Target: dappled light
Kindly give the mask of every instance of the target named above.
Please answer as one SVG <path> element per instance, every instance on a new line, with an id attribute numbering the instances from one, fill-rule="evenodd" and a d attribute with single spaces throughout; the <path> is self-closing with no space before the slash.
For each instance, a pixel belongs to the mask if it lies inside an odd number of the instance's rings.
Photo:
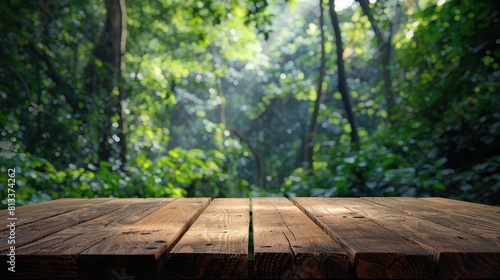
<path id="1" fill-rule="evenodd" d="M 441 196 L 496 205 L 500 204 L 500 122 L 499 101 L 500 13 L 496 1 L 421 0 L 417 1 L 326 0 L 308 1 L 303 0 L 117 1 L 23 1 L 7 0 L 0 4 L 5 14 L 1 21 L 0 106 L 0 174 L 1 208 L 7 208 L 8 169 L 16 168 L 16 203 L 26 204 L 67 197 L 193 197 L 322 196 Z"/>

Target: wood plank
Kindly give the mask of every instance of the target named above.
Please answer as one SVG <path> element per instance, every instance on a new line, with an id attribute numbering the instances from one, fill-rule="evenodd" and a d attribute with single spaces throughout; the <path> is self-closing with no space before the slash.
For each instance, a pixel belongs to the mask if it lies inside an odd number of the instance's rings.
<path id="1" fill-rule="evenodd" d="M 247 258 L 248 252 L 249 224 L 249 199 L 243 198 L 227 198 L 223 199 L 214 199 L 172 250 L 169 255 L 165 273 L 168 278 L 178 279 L 183 278 L 242 279 L 248 277 L 248 262 Z"/>
<path id="2" fill-rule="evenodd" d="M 344 250 L 288 199 L 275 197 L 277 198 L 252 198 L 254 251 L 255 257 L 254 272 L 256 278 L 286 279 L 321 278 L 347 278 L 349 271 L 349 263 L 347 255 Z"/>
<path id="3" fill-rule="evenodd" d="M 17 219 L 16 224 L 18 227 L 26 224 L 32 223 L 37 221 L 73 211 L 83 207 L 111 200 L 111 198 L 103 198 L 81 199 L 66 198 L 64 199 L 59 199 L 36 204 L 33 204 L 24 206 L 16 207 L 15 216 Z M 8 214 L 7 210 L 1 210 L 0 217 L 2 220 L 6 220 Z M 0 232 L 8 229 L 3 227 L 0 228 Z"/>
<path id="4" fill-rule="evenodd" d="M 300 208 L 347 251 L 353 268 L 354 276 L 359 278 L 412 279 L 417 278 L 421 279 L 433 277 L 433 254 L 422 247 L 407 240 L 380 226 L 358 213 L 337 204 L 333 201 L 325 198 L 293 198 L 294 203 Z"/>
<path id="5" fill-rule="evenodd" d="M 402 212 L 396 211 L 394 209 L 373 203 L 369 201 L 355 198 L 335 198 L 330 200 L 336 205 L 339 205 L 360 214 L 381 226 L 410 241 L 431 249 L 434 253 L 437 267 L 437 278 L 500 278 L 500 247 L 487 240 L 421 219 Z"/>
<path id="6" fill-rule="evenodd" d="M 174 201 L 174 198 L 151 199 L 120 198 L 121 208 L 102 216 L 70 227 L 29 244 L 22 246 L 22 253 L 28 255 L 77 255 L 96 244 L 120 231 L 121 227 L 132 224 L 143 218 L 162 207 Z"/>
<path id="7" fill-rule="evenodd" d="M 210 203 L 210 198 L 185 198 L 178 199 L 140 219 L 130 224 L 119 225 L 113 230 L 115 234 L 103 240 L 82 252 L 77 259 L 79 276 L 88 279 L 111 279 L 117 275 L 126 275 L 135 279 L 147 279 L 156 278 L 158 273 L 166 261 L 167 254 L 175 245 L 182 236 Z"/>
<path id="8" fill-rule="evenodd" d="M 52 208 L 55 206 L 70 204 L 69 202 L 83 201 L 89 199 L 69 198 L 63 198 L 59 199 L 51 200 L 48 201 L 20 206 L 16 206 L 16 214 L 21 214 L 29 212 L 36 210 Z M 0 210 L 0 217 L 2 217 L 7 216 L 8 210 L 6 209 L 2 209 L 4 210 Z"/>
<path id="9" fill-rule="evenodd" d="M 479 211 L 468 210 L 464 211 L 451 208 L 446 208 L 441 209 L 428 206 L 425 201 L 417 198 L 407 197 L 401 197 L 397 198 L 362 198 L 378 204 L 387 206 L 423 219 L 467 233 L 475 235 L 491 241 L 500 246 L 500 216 L 490 212 L 486 213 Z"/>
<path id="10" fill-rule="evenodd" d="M 35 241 L 54 233 L 65 229 L 77 224 L 93 219 L 111 212 L 115 211 L 121 207 L 123 202 L 118 199 L 113 199 L 102 203 L 96 200 L 97 203 L 86 206 L 75 210 L 50 217 L 33 223 L 29 223 L 21 226 L 16 226 L 16 248 Z M 0 244 L 0 253 L 5 252 L 9 249 L 10 245 L 6 242 Z M 0 240 L 7 240 L 10 231 L 0 232 Z"/>
<path id="11" fill-rule="evenodd" d="M 80 253 L 105 239 L 117 234 L 122 226 L 129 225 L 139 220 L 176 199 L 154 199 L 119 199 L 122 204 L 121 208 L 108 214 L 86 222 L 73 226 L 21 247 L 17 251 L 18 258 L 17 263 L 18 267 L 23 267 L 15 274 L 22 279 L 45 278 L 77 278 L 78 273 L 77 258 Z"/>
<path id="12" fill-rule="evenodd" d="M 486 205 L 481 205 L 485 207 L 460 206 L 456 200 L 448 200 L 447 204 L 446 202 L 438 203 L 429 199 L 425 199 L 410 197 L 403 197 L 401 198 L 394 198 L 397 200 L 413 203 L 418 203 L 418 205 L 440 210 L 451 213 L 454 213 L 470 217 L 478 217 L 484 220 L 495 221 L 500 222 L 500 212 L 496 213 L 485 209 L 491 209 Z"/>
<path id="13" fill-rule="evenodd" d="M 465 210 L 465 211 L 472 210 L 483 212 L 491 212 L 496 214 L 500 214 L 500 207 L 482 204 L 463 201 L 438 197 L 429 197 L 425 198 L 418 198 L 426 203 L 430 204 L 426 204 L 433 207 L 443 209 L 440 207 L 445 207 L 446 209 Z"/>
<path id="14" fill-rule="evenodd" d="M 75 255 L 63 257 L 55 255 L 31 255 L 31 251 L 24 249 L 32 244 L 40 243 L 52 234 L 56 234 L 72 226 L 77 225 L 117 210 L 126 202 L 123 200 L 113 199 L 106 202 L 108 203 L 100 203 L 103 201 L 95 200 L 96 204 L 65 213 L 35 222 L 24 225 L 16 228 L 16 274 L 8 273 L 6 267 L 0 271 L 0 279 L 54 279 L 54 277 L 63 278 L 76 278 L 76 259 Z M 0 261 L 5 265 L 8 257 L 3 253 L 0 257 Z M 65 200 L 65 203 L 74 203 L 70 200 Z M 78 200 L 76 204 L 79 205 L 82 200 Z M 59 206 L 64 207 L 64 205 Z"/>

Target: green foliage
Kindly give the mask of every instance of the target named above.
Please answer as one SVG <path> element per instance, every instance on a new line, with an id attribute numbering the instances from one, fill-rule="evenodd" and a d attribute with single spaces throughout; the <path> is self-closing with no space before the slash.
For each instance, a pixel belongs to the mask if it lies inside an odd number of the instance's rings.
<path id="1" fill-rule="evenodd" d="M 319 26 L 317 2 L 305 1 L 216 0 L 210 1 L 127 1 L 127 39 L 123 77 L 116 87 L 91 95 L 85 86 L 91 73 L 84 72 L 89 63 L 95 66 L 95 74 L 108 72 L 108 65 L 92 56 L 96 40 L 102 32 L 106 11 L 104 3 L 97 1 L 38 1 L 26 2 L 10 0 L 0 4 L 5 15 L 0 25 L 0 142 L 0 192 L 6 197 L 7 168 L 16 168 L 16 198 L 19 205 L 64 197 L 170 197 L 193 196 L 218 197 L 257 196 L 443 196 L 491 204 L 500 204 L 500 151 L 499 75 L 500 44 L 493 34 L 500 34 L 498 4 L 494 1 L 451 0 L 447 1 L 377 1 L 369 5 L 375 21 L 385 35 L 391 34 L 391 56 L 388 67 L 392 71 L 391 97 L 384 86 L 378 43 L 367 20 L 357 3 L 338 12 L 345 45 L 344 58 L 361 141 L 357 146 L 349 142 L 349 129 L 338 89 L 334 35 L 329 22 L 325 23 L 327 66 L 324 97 L 316 92 L 319 62 Z M 317 132 L 314 136 L 314 173 L 308 173 L 303 165 L 304 144 L 314 101 L 322 97 Z M 108 159 L 99 158 L 98 151 L 106 122 L 111 126 L 108 142 L 113 151 Z M 262 164 L 264 187 L 258 187 L 259 156 Z M 97 74 L 99 79 L 116 84 L 109 74 Z M 4 149 L 12 143 L 12 152 Z"/>
<path id="2" fill-rule="evenodd" d="M 169 151 L 168 155 L 157 158 L 153 161 L 143 155 L 139 155 L 136 162 L 124 170 L 119 169 L 116 165 L 106 162 L 101 162 L 98 167 L 90 163 L 84 168 L 70 164 L 68 168 L 62 169 L 57 169 L 47 160 L 29 154 L 21 153 L 9 160 L 4 157 L 0 157 L 0 167 L 16 168 L 16 198 L 19 205 L 66 197 L 86 198 L 97 197 L 182 197 L 186 195 L 212 197 L 249 195 L 249 184 L 244 180 L 231 177 L 231 172 L 227 169 L 228 157 L 217 150 L 210 150 L 206 151 L 198 149 L 185 150 L 178 148 Z M 1 170 L 0 181 L 7 182 L 7 170 Z M 7 197 L 7 187 L 3 182 L 0 186 L 0 191 Z"/>
<path id="3" fill-rule="evenodd" d="M 392 141 L 387 141 L 388 131 L 379 131 L 377 136 L 366 139 L 361 143 L 359 148 L 355 151 L 349 150 L 349 143 L 341 141 L 329 144 L 334 146 L 323 147 L 315 161 L 315 176 L 305 173 L 303 168 L 296 169 L 287 179 L 279 191 L 290 197 L 301 196 L 322 196 L 326 197 L 343 196 L 443 196 L 464 200 L 476 201 L 488 204 L 495 204 L 500 190 L 500 182 L 498 172 L 500 165 L 500 156 L 495 156 L 480 164 L 474 165 L 465 170 L 458 170 L 447 167 L 448 159 L 440 156 L 436 147 L 425 148 L 426 143 L 411 141 L 404 143 L 406 135 L 398 137 Z"/>
<path id="4" fill-rule="evenodd" d="M 499 44 L 491 39 L 491 34 L 498 33 L 498 24 L 493 29 L 491 24 L 499 21 L 498 6 L 494 1 L 487 1 L 477 5 L 471 1 L 449 1 L 441 5 L 433 4 L 415 13 L 403 30 L 395 36 L 395 47 L 398 52 L 398 63 L 393 67 L 403 73 L 393 84 L 398 96 L 397 102 L 391 110 L 394 126 L 388 127 L 378 124 L 378 130 L 369 132 L 359 148 L 350 148 L 348 143 L 342 141 L 324 142 L 330 144 L 321 149 L 328 153 L 319 152 L 315 164 L 315 176 L 306 175 L 302 168 L 297 169 L 285 182 L 281 190 L 290 196 L 339 196 L 401 196 L 443 196 L 498 205 L 500 191 L 499 164 L 498 160 L 500 116 L 497 112 L 499 101 L 498 74 Z M 387 12 L 374 10 L 381 21 Z M 370 100 L 381 102 L 381 98 L 376 97 Z M 409 14 L 413 13 L 415 9 L 410 9 Z M 352 19 L 357 18 L 356 11 Z"/>

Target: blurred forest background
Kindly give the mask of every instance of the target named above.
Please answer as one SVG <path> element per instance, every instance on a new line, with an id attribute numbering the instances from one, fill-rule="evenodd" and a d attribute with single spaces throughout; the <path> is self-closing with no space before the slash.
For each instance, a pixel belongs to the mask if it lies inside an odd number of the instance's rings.
<path id="1" fill-rule="evenodd" d="M 127 197 L 380 196 L 441 196 L 496 205 L 500 204 L 500 90 L 500 1 L 434 0 L 281 0 L 182 0 L 43 0 L 37 1 L 1 0 L 0 121 L 0 191 L 7 197 L 7 168 L 16 168 L 16 198 L 19 205 L 66 197 Z"/>

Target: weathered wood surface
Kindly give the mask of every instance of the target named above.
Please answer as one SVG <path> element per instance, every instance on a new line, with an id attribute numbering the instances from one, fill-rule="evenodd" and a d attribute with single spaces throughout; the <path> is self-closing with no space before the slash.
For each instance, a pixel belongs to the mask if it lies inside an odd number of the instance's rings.
<path id="1" fill-rule="evenodd" d="M 254 248 L 255 260 L 254 270 L 256 278 L 291 279 L 324 278 L 344 278 L 348 276 L 348 261 L 347 256 L 343 249 L 286 198 L 252 198 Z"/>
<path id="2" fill-rule="evenodd" d="M 334 204 L 344 207 L 357 213 L 409 241 L 420 245 L 431 250 L 434 254 L 434 263 L 438 278 L 484 278 L 493 277 L 500 274 L 500 247 L 496 245 L 492 242 L 488 242 L 477 236 L 459 231 L 434 223 L 424 221 L 418 218 L 403 212 L 395 212 L 393 209 L 375 204 L 369 201 L 355 198 L 336 198 L 328 200 Z"/>
<path id="3" fill-rule="evenodd" d="M 248 263 L 247 259 L 249 236 L 249 208 L 250 200 L 243 198 L 229 198 L 225 199 L 215 199 L 200 216 L 170 253 L 166 271 L 167 276 L 174 279 L 185 278 L 245 279 L 248 275 Z"/>
<path id="4" fill-rule="evenodd" d="M 420 201 L 429 201 L 433 203 L 442 204 L 446 205 L 448 209 L 462 209 L 464 210 L 469 209 L 473 209 L 483 212 L 481 211 L 496 213 L 496 214 L 500 214 L 500 207 L 493 206 L 489 205 L 485 205 L 481 204 L 462 201 L 449 199 L 438 197 L 427 197 L 425 198 L 420 198 Z M 437 204 L 432 204 L 435 205 Z"/>
<path id="5" fill-rule="evenodd" d="M 44 238 L 40 235 L 30 239 L 31 243 L 19 247 L 17 251 L 17 259 L 18 271 L 15 275 L 18 279 L 41 278 L 73 278 L 96 279 L 111 279 L 117 275 L 124 275 L 133 276 L 137 279 L 151 279 L 155 278 L 166 251 L 170 250 L 209 203 L 210 199 L 193 199 L 180 200 L 170 199 L 115 199 L 76 211 L 51 217 L 29 226 L 45 228 L 47 221 L 53 224 L 52 220 L 64 216 L 56 230 Z M 20 237 L 26 232 L 37 235 L 34 229 L 21 227 L 16 230 Z M 81 214 L 89 211 L 95 216 L 93 220 L 86 219 L 88 215 Z M 64 217 L 70 214 L 76 215 L 71 218 Z M 67 219 L 71 223 L 63 223 Z M 99 210 L 101 215 L 95 215 Z"/>
<path id="6" fill-rule="evenodd" d="M 473 234 L 493 242 L 500 246 L 500 215 L 492 212 L 475 210 L 470 208 L 464 208 L 463 206 L 451 207 L 446 205 L 441 207 L 437 204 L 433 204 L 429 205 L 429 201 L 416 198 L 405 197 L 399 198 L 363 198 L 375 203 L 393 208 L 397 210 L 402 211 L 428 221 L 439 224 L 467 233 Z"/>
<path id="7" fill-rule="evenodd" d="M 499 279 L 500 272 L 500 212 L 498 207 L 438 198 L 296 198 L 291 201 L 284 198 L 223 199 L 196 198 L 168 199 L 162 198 L 140 199 L 64 199 L 16 208 L 16 273 L 7 272 L 7 262 L 11 244 L 6 243 L 11 232 L 8 227 L 0 227 L 0 245 L 1 279 L 174 279 L 185 278 L 226 279 L 281 278 L 285 279 L 314 278 L 355 278 L 442 279 L 467 278 Z M 7 222 L 8 211 L 1 210 L 0 217 Z"/>
<path id="8" fill-rule="evenodd" d="M 106 198 L 83 199 L 67 198 L 54 200 L 36 204 L 33 204 L 16 208 L 15 215 L 23 218 L 18 220 L 17 226 L 19 226 L 35 222 L 47 218 L 59 215 L 77 210 L 84 207 L 111 200 L 112 199 Z M 0 218 L 4 221 L 8 215 L 8 210 L 0 210 Z M 4 231 L 8 228 L 2 227 L 0 231 Z"/>
<path id="9" fill-rule="evenodd" d="M 365 216 L 325 198 L 294 198 L 293 201 L 312 219 L 319 225 L 336 241 L 345 249 L 349 256 L 356 278 L 383 278 L 414 279 L 431 278 L 433 274 L 433 257 L 432 253 L 420 246 L 408 241 L 387 229 L 378 225 Z"/>
<path id="10" fill-rule="evenodd" d="M 82 201 L 82 203 L 70 202 L 76 206 L 66 207 L 60 207 L 64 210 L 59 214 L 55 214 L 55 207 L 47 210 L 51 214 L 42 218 L 39 211 L 35 211 L 33 215 L 38 217 L 35 219 L 30 219 L 31 213 L 29 212 L 16 211 L 16 229 L 18 233 L 15 241 L 17 246 L 21 246 L 30 243 L 57 232 L 86 221 L 90 220 L 117 210 L 120 208 L 123 202 L 116 200 L 91 200 L 89 201 Z M 5 242 L 0 244 L 0 253 L 7 251 L 10 245 Z M 2 231 L 0 234 L 0 240 L 7 240 L 8 231 Z M 29 222 L 24 222 L 25 216 Z"/>
<path id="11" fill-rule="evenodd" d="M 112 279 L 117 272 L 126 271 L 127 275 L 133 276 L 137 279 L 149 279 L 155 277 L 165 260 L 167 254 L 211 201 L 207 198 L 188 198 L 186 199 L 178 199 L 143 217 L 138 218 L 130 223 L 120 224 L 111 230 L 114 234 L 82 252 L 78 259 L 78 266 L 79 274 L 85 278 Z"/>

